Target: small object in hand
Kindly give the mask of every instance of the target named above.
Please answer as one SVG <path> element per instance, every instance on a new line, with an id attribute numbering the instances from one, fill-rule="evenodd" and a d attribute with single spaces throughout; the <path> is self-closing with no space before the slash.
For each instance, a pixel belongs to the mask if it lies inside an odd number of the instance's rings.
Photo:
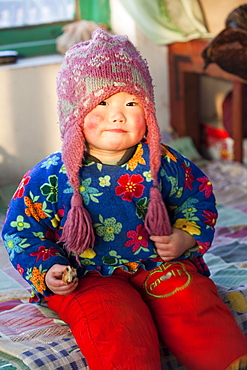
<path id="1" fill-rule="evenodd" d="M 78 281 L 77 274 L 77 270 L 74 268 L 70 266 L 66 266 L 66 267 L 62 275 L 62 278 L 63 282 L 68 283 L 70 283 Z"/>

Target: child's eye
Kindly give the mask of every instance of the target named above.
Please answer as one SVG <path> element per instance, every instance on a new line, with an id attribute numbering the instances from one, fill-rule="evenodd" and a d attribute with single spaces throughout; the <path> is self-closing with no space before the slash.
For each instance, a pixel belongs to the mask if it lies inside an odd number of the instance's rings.
<path id="1" fill-rule="evenodd" d="M 102 101 L 97 105 L 106 105 L 106 101 Z"/>
<path id="2" fill-rule="evenodd" d="M 129 106 L 136 106 L 138 104 L 135 102 L 130 102 L 125 105 Z"/>

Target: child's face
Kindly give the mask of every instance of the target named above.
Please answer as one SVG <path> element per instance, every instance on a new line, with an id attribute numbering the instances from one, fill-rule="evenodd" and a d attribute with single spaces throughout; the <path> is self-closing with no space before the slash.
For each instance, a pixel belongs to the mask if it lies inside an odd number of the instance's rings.
<path id="1" fill-rule="evenodd" d="M 144 137 L 146 130 L 146 123 L 143 108 L 138 98 L 133 95 L 130 95 L 124 92 L 120 92 L 115 94 L 103 101 L 86 115 L 84 122 L 84 135 L 89 147 L 89 153 L 98 157 L 99 158 L 100 154 L 108 152 L 108 154 L 119 154 L 119 158 L 122 156 L 126 149 L 136 144 Z"/>

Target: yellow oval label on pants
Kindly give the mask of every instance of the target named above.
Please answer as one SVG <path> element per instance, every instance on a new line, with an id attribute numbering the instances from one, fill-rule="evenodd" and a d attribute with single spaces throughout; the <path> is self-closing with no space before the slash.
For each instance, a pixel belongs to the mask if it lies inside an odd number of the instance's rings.
<path id="1" fill-rule="evenodd" d="M 175 294 L 179 291 L 187 288 L 190 284 L 191 280 L 191 276 L 186 269 L 185 264 L 175 261 L 177 262 L 164 263 L 160 266 L 154 269 L 147 277 L 144 283 L 144 288 L 148 295 L 158 298 L 165 298 L 171 296 Z"/>

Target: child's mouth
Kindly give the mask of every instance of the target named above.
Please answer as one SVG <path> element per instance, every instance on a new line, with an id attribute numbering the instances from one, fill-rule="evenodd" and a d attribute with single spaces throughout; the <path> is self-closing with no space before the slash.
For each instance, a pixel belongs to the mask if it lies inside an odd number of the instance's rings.
<path id="1" fill-rule="evenodd" d="M 118 133 L 125 133 L 126 131 L 125 130 L 116 128 L 117 129 L 110 129 L 106 130 L 107 132 Z"/>

